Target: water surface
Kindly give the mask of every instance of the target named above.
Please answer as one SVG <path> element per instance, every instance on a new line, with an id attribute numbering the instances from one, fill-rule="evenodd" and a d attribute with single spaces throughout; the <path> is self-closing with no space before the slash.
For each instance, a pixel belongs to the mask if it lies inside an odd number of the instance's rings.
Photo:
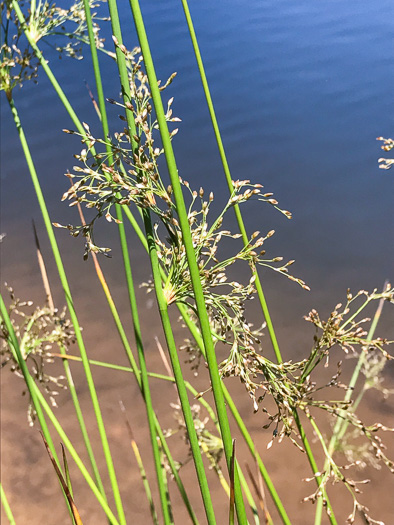
<path id="1" fill-rule="evenodd" d="M 282 0 L 210 2 L 203 0 L 190 5 L 233 178 L 262 183 L 268 191 L 273 191 L 283 207 L 293 212 L 293 221 L 288 221 L 269 206 L 255 203 L 244 208 L 247 231 L 276 229 L 277 233 L 267 246 L 268 253 L 298 260 L 293 271 L 311 286 L 310 294 L 269 271 L 261 273 L 283 354 L 289 358 L 304 355 L 310 345 L 313 330 L 304 331 L 302 316 L 315 306 L 326 316 L 350 287 L 354 290 L 380 288 L 386 278 L 394 280 L 394 239 L 393 172 L 378 169 L 377 158 L 382 155 L 376 136 L 393 136 L 392 87 L 394 83 L 392 40 L 394 27 L 393 6 L 389 1 L 351 3 L 335 0 L 286 2 Z M 218 204 L 223 203 L 227 191 L 180 2 L 148 0 L 141 3 L 159 79 L 166 79 L 174 70 L 179 74 L 165 96 L 175 96 L 174 113 L 183 120 L 174 143 L 180 174 L 198 188 L 200 184 L 216 193 Z M 36 221 L 58 304 L 64 302 L 20 144 L 4 96 L 2 100 L 1 180 L 2 184 L 2 231 L 7 234 L 2 247 L 2 281 L 12 282 L 19 296 L 43 300 L 30 225 L 32 217 Z M 78 139 L 62 133 L 61 129 L 73 126 L 41 70 L 38 86 L 27 85 L 14 95 L 53 220 L 64 223 L 76 221 L 75 209 L 59 203 L 69 181 L 62 175 L 74 165 L 72 155 L 81 149 Z M 112 352 L 120 362 L 117 340 L 89 264 L 82 261 L 83 243 L 60 231 L 57 235 L 71 281 L 73 293 L 91 354 L 102 358 Z M 84 61 L 58 60 L 49 45 L 41 46 L 78 115 L 98 131 L 99 125 L 83 82 L 85 78 L 94 91 L 94 80 L 87 50 Z M 101 244 L 113 246 L 113 259 L 102 261 L 114 294 L 128 321 L 115 226 L 102 225 L 100 235 Z M 116 70 L 110 60 L 103 57 L 102 64 L 106 97 L 117 98 Z M 147 261 L 136 240 L 131 236 L 135 278 L 138 283 L 147 278 Z M 105 374 L 98 374 L 105 410 L 114 418 L 116 395 Z M 126 1 L 120 12 L 128 48 L 137 44 Z M 382 334 L 393 337 L 392 311 L 382 319 Z M 149 320 L 145 325 L 148 351 L 156 350 L 149 334 L 160 329 Z M 116 108 L 109 107 L 112 133 L 119 125 Z M 140 290 L 139 297 L 144 313 L 150 316 L 150 302 Z M 17 396 L 13 400 L 21 408 L 22 426 L 24 401 Z M 307 490 L 294 496 L 293 510 Z M 11 439 L 11 432 L 3 432 L 8 447 Z M 257 323 L 261 318 L 257 309 L 251 313 Z M 110 31 L 106 29 L 107 44 L 111 46 Z M 283 475 L 278 471 L 277 478 L 283 482 Z M 115 441 L 123 432 L 116 430 Z M 143 427 L 143 414 L 137 416 Z"/>

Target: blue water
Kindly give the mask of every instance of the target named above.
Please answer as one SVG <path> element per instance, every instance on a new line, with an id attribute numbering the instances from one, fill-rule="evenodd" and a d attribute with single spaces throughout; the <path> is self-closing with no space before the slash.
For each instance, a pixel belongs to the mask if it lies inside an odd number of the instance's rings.
<path id="1" fill-rule="evenodd" d="M 244 208 L 247 230 L 278 231 L 266 246 L 269 256 L 281 255 L 297 261 L 292 270 L 312 287 L 309 293 L 271 271 L 260 272 L 284 359 L 306 356 L 311 346 L 314 332 L 301 318 L 315 306 L 325 319 L 347 290 L 380 288 L 386 278 L 394 280 L 394 171 L 379 170 L 377 159 L 384 155 L 375 137 L 394 137 L 394 56 L 393 52 L 394 14 L 393 1 L 385 0 L 349 2 L 342 0 L 229 0 L 223 1 L 193 0 L 190 6 L 233 178 L 262 183 L 294 217 L 290 222 L 269 206 L 251 202 Z M 214 191 L 218 205 L 224 202 L 227 192 L 180 0 L 140 0 L 159 78 L 166 79 L 174 70 L 179 74 L 164 96 L 174 96 L 174 113 L 182 119 L 174 144 L 180 174 L 191 183 Z M 1 281 L 9 281 L 22 299 L 44 300 L 31 229 L 31 218 L 35 219 L 57 305 L 65 304 L 26 164 L 4 95 L 1 93 L 1 231 L 7 234 L 2 244 Z M 75 163 L 72 155 L 80 151 L 80 140 L 60 131 L 73 125 L 41 70 L 38 86 L 28 84 L 14 94 L 53 222 L 76 222 L 76 210 L 59 201 L 69 182 L 63 175 Z M 126 364 L 105 302 L 89 263 L 83 262 L 83 241 L 71 238 L 65 230 L 56 231 L 90 357 Z M 8 387 L 10 413 L 4 410 L 4 472 L 23 483 L 23 502 L 13 480 L 8 486 L 17 493 L 11 505 L 26 521 L 26 509 L 36 509 L 37 521 L 48 519 L 45 505 L 40 519 L 38 487 L 48 488 L 48 466 L 39 436 L 33 451 L 31 437 L 25 438 L 26 399 Z M 267 455 L 260 427 L 265 421 L 252 415 L 250 401 L 243 391 L 236 400 L 243 416 L 253 430 L 270 472 L 294 523 L 310 523 L 315 509 L 298 503 L 313 490 L 299 480 L 310 475 L 301 455 L 291 453 L 285 476 L 275 456 Z M 144 412 L 131 392 L 129 377 L 117 375 L 114 382 L 106 369 L 93 371 L 108 424 L 112 449 L 119 453 L 118 466 L 128 464 L 129 450 L 124 448 L 124 426 L 116 407 L 121 394 L 130 411 L 140 443 L 148 442 Z M 85 60 L 58 59 L 49 44 L 39 44 L 80 118 L 99 134 L 100 127 L 84 84 L 86 79 L 94 92 L 94 78 L 87 48 Z M 113 258 L 101 261 L 111 290 L 132 339 L 116 226 L 102 221 L 98 237 L 101 244 L 113 247 Z M 150 369 L 159 371 L 161 367 L 152 335 L 161 334 L 152 307 L 153 300 L 139 289 L 138 298 Z M 389 482 L 382 471 L 367 474 L 375 481 L 366 500 L 374 516 L 391 524 Z M 136 283 L 149 278 L 149 264 L 130 231 L 130 249 Z M 101 56 L 106 97 L 118 98 L 117 71 L 112 61 Z M 120 0 L 123 31 L 129 48 L 137 44 L 127 0 Z M 378 334 L 394 339 L 393 308 L 385 307 Z M 380 396 L 366 399 L 368 421 L 378 412 L 390 411 Z M 167 397 L 155 383 L 160 418 L 170 417 Z M 92 410 L 83 381 L 75 367 L 75 380 L 88 411 Z M 126 492 L 130 508 L 139 510 L 141 502 L 134 486 Z M 34 454 L 43 462 L 35 464 L 33 484 L 23 466 Z M 109 105 L 112 133 L 119 127 L 118 110 Z M 85 513 L 97 507 L 88 498 L 81 494 Z M 262 323 L 258 307 L 248 312 L 256 323 Z M 263 339 L 263 354 L 270 355 L 268 336 Z M 332 357 L 333 365 L 344 356 L 338 350 Z M 70 406 L 65 395 L 61 400 L 62 412 Z M 52 516 L 57 522 L 57 491 Z M 112 44 L 108 27 L 104 32 L 110 49 Z M 3 387 L 12 380 L 4 374 Z M 347 501 L 343 517 L 351 511 Z M 174 326 L 179 337 L 180 324 Z"/>
<path id="2" fill-rule="evenodd" d="M 248 231 L 277 229 L 277 234 L 267 246 L 269 253 L 297 259 L 293 272 L 306 280 L 313 290 L 308 295 L 291 283 L 265 272 L 263 276 L 274 312 L 280 314 L 283 303 L 289 304 L 299 320 L 309 307 L 321 303 L 325 309 L 336 304 L 347 287 L 362 288 L 380 287 L 385 279 L 394 277 L 394 209 L 393 205 L 394 171 L 379 170 L 377 160 L 382 154 L 376 136 L 394 136 L 392 90 L 394 83 L 393 37 L 393 2 L 295 1 L 242 1 L 210 2 L 203 0 L 190 5 L 233 178 L 248 178 L 274 192 L 281 205 L 294 213 L 294 220 L 288 221 L 269 207 L 251 203 L 245 215 Z M 159 78 L 166 79 L 174 70 L 179 74 L 164 96 L 175 96 L 174 113 L 183 119 L 174 143 L 180 174 L 190 181 L 214 191 L 221 203 L 227 191 L 180 1 L 142 1 L 143 13 Z M 74 212 L 58 202 L 68 183 L 62 174 L 73 165 L 72 155 L 80 149 L 78 139 L 62 133 L 61 128 L 72 127 L 69 119 L 41 70 L 38 86 L 24 86 L 15 97 L 54 221 L 75 222 Z M 42 229 L 38 209 L 6 102 L 2 98 L 2 229 L 8 236 L 4 249 L 3 268 L 14 268 L 18 257 L 34 252 L 25 246 L 26 228 L 33 215 Z M 83 61 L 58 60 L 50 47 L 42 42 L 42 49 L 80 117 L 98 130 L 99 126 L 84 84 L 84 78 L 95 88 L 88 50 Z M 102 56 L 105 96 L 116 98 L 118 93 L 114 63 Z M 122 24 L 128 48 L 137 44 L 127 1 L 121 8 Z M 76 261 L 83 255 L 81 243 L 68 244 Z M 112 131 L 119 125 L 116 108 L 109 107 Z M 67 233 L 62 231 L 57 235 L 64 244 Z M 111 48 L 110 30 L 106 29 L 107 45 Z M 114 227 L 107 231 L 113 243 Z M 279 319 L 285 331 L 287 324 Z"/>

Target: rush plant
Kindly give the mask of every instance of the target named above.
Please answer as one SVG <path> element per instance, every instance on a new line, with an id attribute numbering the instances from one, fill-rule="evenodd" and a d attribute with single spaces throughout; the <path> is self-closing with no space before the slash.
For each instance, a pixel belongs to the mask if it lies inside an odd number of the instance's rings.
<path id="1" fill-rule="evenodd" d="M 83 509 L 79 479 L 70 479 L 67 457 L 74 462 L 110 524 L 132 523 L 133 510 L 126 506 L 106 429 L 112 421 L 104 421 L 92 369 L 99 366 L 127 374 L 136 383 L 145 407 L 154 467 L 149 471 L 142 461 L 148 447 L 138 446 L 126 414 L 125 421 L 144 487 L 152 523 L 176 523 L 177 509 L 169 486 L 174 484 L 191 522 L 216 524 L 225 510 L 229 523 L 291 523 L 297 519 L 286 512 L 286 497 L 274 486 L 253 441 L 259 437 L 249 431 L 226 387 L 227 378 L 237 377 L 243 385 L 255 411 L 265 415 L 264 431 L 270 430 L 269 454 L 279 454 L 279 444 L 287 438 L 306 455 L 315 489 L 305 500 L 316 503 L 315 525 L 322 523 L 324 508 L 328 522 L 336 525 L 336 502 L 330 500 L 331 483 L 341 483 L 353 502 L 347 523 L 354 523 L 358 514 L 367 523 L 377 523 L 360 499 L 358 485 L 365 482 L 347 472 L 368 462 L 394 469 L 381 435 L 392 430 L 381 423 L 365 424 L 356 412 L 366 390 L 377 389 L 389 396 L 390 390 L 383 386 L 382 371 L 391 357 L 388 347 L 392 341 L 374 335 L 384 303 L 394 303 L 394 288 L 387 282 L 382 290 L 347 292 L 344 304 L 337 304 L 326 321 L 313 309 L 305 318 L 316 329 L 312 347 L 299 362 L 290 360 L 279 346 L 259 275 L 260 266 L 280 274 L 309 291 L 308 284 L 288 271 L 295 261 L 271 254 L 270 242 L 275 230 L 247 233 L 242 215 L 251 200 L 273 207 L 290 220 L 292 216 L 258 180 L 239 180 L 231 176 L 188 4 L 181 0 L 190 34 L 229 191 L 224 207 L 218 211 L 212 188 L 202 188 L 198 180 L 188 182 L 178 171 L 174 149 L 180 119 L 173 115 L 174 97 L 168 96 L 175 73 L 163 82 L 158 80 L 138 0 L 130 0 L 130 16 L 122 25 L 125 33 L 133 23 L 139 45 L 130 51 L 125 45 L 116 0 L 105 3 L 85 0 L 63 8 L 52 2 L 2 1 L 1 85 L 12 114 L 36 194 L 65 297 L 66 308 L 58 311 L 53 302 L 40 250 L 39 261 L 48 303 L 34 307 L 31 302 L 17 299 L 11 287 L 7 299 L 1 299 L 2 364 L 23 379 L 22 391 L 28 393 L 29 423 L 39 426 L 63 493 L 71 523 L 82 523 Z M 82 146 L 66 174 L 70 184 L 60 199 L 78 211 L 74 224 L 61 225 L 56 217 L 50 217 L 34 162 L 12 92 L 26 81 L 36 81 L 42 68 L 71 118 L 64 123 L 65 134 L 79 136 Z M 85 238 L 84 260 L 91 258 L 129 364 L 126 368 L 113 364 L 111 354 L 103 362 L 89 358 L 53 227 L 67 229 L 72 236 Z M 46 40 L 60 53 L 75 59 L 90 53 L 95 76 L 100 133 L 79 119 L 42 52 L 40 44 Z M 168 372 L 164 375 L 148 369 L 143 341 L 146 337 L 132 272 L 134 248 L 125 231 L 130 224 L 149 257 L 150 268 L 142 285 L 155 299 L 166 346 L 162 354 Z M 117 308 L 100 263 L 101 256 L 111 257 L 111 246 L 103 246 L 97 241 L 103 218 L 117 228 L 124 267 L 124 292 L 130 302 L 132 342 Z M 81 362 L 92 405 L 109 482 L 103 482 L 91 442 L 96 429 L 87 428 L 70 368 Z M 61 425 L 54 397 L 65 386 L 69 389 L 88 458 L 85 463 Z M 152 396 L 152 380 L 173 383 L 177 388 L 172 404 L 177 428 L 163 430 Z M 331 365 L 330 357 L 337 348 L 358 360 L 349 384 L 344 384 L 339 361 L 329 379 L 322 380 L 321 367 Z M 248 467 L 249 481 L 237 456 L 230 416 L 237 422 L 239 440 L 245 441 L 257 470 L 256 480 Z M 103 94 L 100 60 L 114 60 L 118 74 L 110 93 Z M 202 376 L 206 387 L 201 393 L 185 377 L 179 349 L 185 349 L 194 374 Z M 182 465 L 192 459 L 196 474 L 195 487 L 184 485 Z M 187 447 L 186 458 L 170 448 L 171 435 L 180 432 Z M 261 308 L 262 320 L 256 328 L 249 319 L 251 300 Z M 118 127 L 110 128 L 107 116 L 108 103 L 120 111 Z M 223 489 L 223 499 L 213 502 L 209 484 L 219 481 Z M 1 500 L 8 522 L 16 523 L 2 485 Z M 276 359 L 268 358 L 261 341 L 267 330 Z M 54 359 L 63 361 L 65 374 L 57 377 L 49 371 Z M 325 435 L 319 427 L 322 415 L 332 423 L 332 436 Z M 113 39 L 106 43 L 100 33 L 101 24 L 109 24 Z M 175 336 L 179 315 L 182 322 L 183 345 L 178 344 Z M 54 444 L 60 439 L 64 446 L 62 468 Z M 228 229 L 229 215 L 235 213 L 238 231 Z M 365 378 L 359 395 L 354 397 L 356 383 L 361 375 Z M 194 493 L 200 491 L 201 503 L 193 508 Z M 377 312 L 371 322 L 367 316 L 375 303 Z M 383 138 L 385 151 L 393 147 L 392 141 Z M 390 168 L 390 160 L 380 159 L 383 168 Z M 339 462 L 340 452 L 348 459 L 346 465 Z M 316 457 L 325 457 L 320 467 Z M 217 475 L 212 482 L 209 469 Z M 152 479 L 158 489 L 151 491 Z"/>

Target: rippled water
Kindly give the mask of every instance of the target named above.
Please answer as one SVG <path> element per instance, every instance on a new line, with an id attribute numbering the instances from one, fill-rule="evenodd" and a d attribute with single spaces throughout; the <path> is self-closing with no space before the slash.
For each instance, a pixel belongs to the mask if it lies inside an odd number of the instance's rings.
<path id="1" fill-rule="evenodd" d="M 295 214 L 291 222 L 267 206 L 253 204 L 245 208 L 247 230 L 278 230 L 268 247 L 269 253 L 297 259 L 293 272 L 306 280 L 313 290 L 308 294 L 284 279 L 263 271 L 263 281 L 285 356 L 302 354 L 312 332 L 304 333 L 301 318 L 314 305 L 326 313 L 342 298 L 348 285 L 353 289 L 381 287 L 385 279 L 394 279 L 394 172 L 378 170 L 377 158 L 382 155 L 376 136 L 393 136 L 393 104 L 394 66 L 392 48 L 394 24 L 393 5 L 389 0 L 349 2 L 340 0 L 300 1 L 241 1 L 211 2 L 201 0 L 190 5 L 233 178 L 248 178 L 274 192 L 281 205 Z M 181 176 L 214 192 L 221 203 L 227 192 L 180 2 L 170 1 L 142 1 L 151 47 L 159 78 L 167 78 L 174 70 L 179 74 L 166 94 L 175 97 L 174 113 L 183 119 L 174 144 Z M 35 217 L 59 302 L 63 301 L 24 159 L 5 99 L 2 98 L 1 176 L 2 180 L 2 232 L 8 234 L 3 244 L 2 279 L 13 283 L 19 294 L 40 297 L 41 293 L 30 226 L 31 218 Z M 40 72 L 39 86 L 26 86 L 14 95 L 54 222 L 75 221 L 75 211 L 58 202 L 69 181 L 62 175 L 73 166 L 72 156 L 81 147 L 77 139 L 61 132 L 72 125 L 44 75 Z M 100 296 L 87 264 L 82 262 L 83 245 L 62 231 L 57 233 L 68 271 L 72 278 L 74 294 L 88 338 L 99 347 L 105 337 L 103 325 L 91 325 L 90 315 Z M 41 46 L 81 119 L 100 129 L 83 82 L 85 78 L 94 90 L 94 80 L 89 59 L 58 61 L 50 46 Z M 114 246 L 114 259 L 104 262 L 115 296 L 125 305 L 121 280 L 117 277 L 121 264 L 116 245 L 115 226 L 103 226 L 101 242 Z M 115 66 L 103 56 L 102 64 L 106 97 L 118 97 Z M 128 47 L 137 45 L 126 1 L 121 17 Z M 133 247 L 136 281 L 146 278 L 144 259 L 137 246 Z M 381 326 L 392 335 L 393 316 L 385 316 Z M 118 127 L 117 111 L 110 106 L 112 132 Z M 105 319 L 106 311 L 96 314 L 98 320 Z M 111 45 L 109 30 L 106 44 Z"/>

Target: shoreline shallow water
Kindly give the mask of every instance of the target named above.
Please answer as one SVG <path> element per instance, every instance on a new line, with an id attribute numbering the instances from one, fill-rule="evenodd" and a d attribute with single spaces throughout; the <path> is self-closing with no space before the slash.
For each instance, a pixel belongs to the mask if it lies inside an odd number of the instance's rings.
<path id="1" fill-rule="evenodd" d="M 337 303 L 343 300 L 347 290 L 381 288 L 385 279 L 394 280 L 394 217 L 392 172 L 379 171 L 376 159 L 382 155 L 376 136 L 392 134 L 392 88 L 394 77 L 391 59 L 386 50 L 392 34 L 391 2 L 385 1 L 378 8 L 365 0 L 356 7 L 334 0 L 315 3 L 305 0 L 294 3 L 265 1 L 255 5 L 231 0 L 225 9 L 204 0 L 192 8 L 223 137 L 234 179 L 249 179 L 274 192 L 281 205 L 295 213 L 291 222 L 266 205 L 252 203 L 246 219 L 248 232 L 278 230 L 267 246 L 271 255 L 297 259 L 293 271 L 311 286 L 310 294 L 270 271 L 260 273 L 285 359 L 295 359 L 307 354 L 312 343 L 313 327 L 301 319 L 314 307 L 326 318 Z M 167 95 L 175 96 L 174 113 L 183 119 L 174 142 L 181 175 L 192 183 L 196 179 L 221 202 L 225 194 L 224 180 L 179 5 L 169 0 L 159 4 L 150 0 L 145 6 L 153 53 L 163 79 L 174 71 L 179 73 Z M 62 307 L 64 299 L 18 140 L 5 102 L 2 107 L 2 232 L 7 234 L 2 244 L 1 279 L 14 287 L 17 296 L 42 304 L 44 300 L 31 227 L 31 217 L 36 223 L 57 306 Z M 6 369 L 2 370 L 2 466 L 4 486 L 19 523 L 61 523 L 65 516 L 59 488 L 36 429 L 27 428 L 26 398 L 21 397 L 18 382 Z M 59 201 L 69 182 L 63 175 L 75 162 L 72 155 L 80 150 L 79 140 L 61 132 L 71 124 L 41 72 L 38 87 L 26 86 L 15 95 L 53 221 L 64 223 L 75 221 L 75 209 Z M 121 364 L 126 362 L 90 262 L 82 262 L 83 241 L 71 238 L 66 231 L 56 231 L 91 358 L 104 359 L 109 356 Z M 143 498 L 118 405 L 118 390 L 130 413 L 140 446 L 148 440 L 143 406 L 132 380 L 95 369 L 111 442 L 120 471 L 122 487 L 132 520 L 146 519 L 147 513 L 136 508 Z M 253 427 L 255 439 L 279 492 L 289 498 L 285 505 L 294 524 L 304 525 L 315 510 L 298 502 L 312 491 L 312 485 L 299 481 L 310 475 L 304 457 L 289 445 L 281 445 L 285 473 L 265 449 L 271 432 L 262 430 L 262 415 L 253 416 L 250 401 L 243 388 L 233 384 L 241 410 Z M 54 68 L 82 119 L 99 128 L 82 78 L 94 85 L 89 60 L 60 62 L 47 50 Z M 113 246 L 113 259 L 101 261 L 113 295 L 133 341 L 127 302 L 122 283 L 122 264 L 114 225 L 100 225 L 100 240 Z M 391 480 L 387 471 L 366 471 L 375 484 L 365 488 L 372 515 L 389 523 L 392 512 L 390 493 Z M 159 323 L 152 320 L 151 297 L 138 290 L 150 367 L 162 370 L 152 335 L 160 336 Z M 87 497 L 76 471 L 72 473 L 85 523 L 100 523 L 103 515 L 94 513 L 94 501 Z M 135 237 L 130 234 L 135 282 L 147 281 L 148 262 Z M 173 396 L 171 387 L 153 383 L 153 394 L 165 424 L 174 425 L 167 400 Z M 390 427 L 389 402 L 379 401 L 375 404 L 368 397 L 363 415 L 371 422 L 378 413 Z M 71 423 L 72 406 L 65 392 L 59 396 L 59 411 L 79 447 L 79 434 Z M 80 367 L 74 363 L 75 380 L 91 425 L 95 427 Z M 377 331 L 393 339 L 393 315 L 386 308 Z M 105 87 L 107 95 L 115 98 L 112 64 L 106 63 Z M 256 326 L 262 319 L 256 306 L 250 312 Z M 272 356 L 268 335 L 263 339 L 264 352 Z M 185 479 L 194 479 L 190 461 L 185 468 Z M 393 366 L 387 366 L 388 384 L 393 382 Z M 112 127 L 118 126 L 117 112 L 112 110 Z M 220 487 L 211 489 L 219 497 Z M 352 364 L 345 362 L 347 374 Z M 240 443 L 240 458 L 245 454 Z"/>

